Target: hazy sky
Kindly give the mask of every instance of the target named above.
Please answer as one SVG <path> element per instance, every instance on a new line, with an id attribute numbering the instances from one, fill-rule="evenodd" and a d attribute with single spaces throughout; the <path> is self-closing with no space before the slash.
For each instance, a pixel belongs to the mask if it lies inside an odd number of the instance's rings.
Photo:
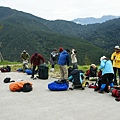
<path id="1" fill-rule="evenodd" d="M 94 17 L 98 18 L 103 16 L 104 15 L 111 15 L 120 16 L 120 0 L 0 0 L 0 6 L 9 7 L 13 9 L 19 10 L 25 12 L 30 13 L 36 16 L 49 20 L 54 20 L 58 19 L 65 20 L 72 20 L 78 18 L 90 17 Z"/>

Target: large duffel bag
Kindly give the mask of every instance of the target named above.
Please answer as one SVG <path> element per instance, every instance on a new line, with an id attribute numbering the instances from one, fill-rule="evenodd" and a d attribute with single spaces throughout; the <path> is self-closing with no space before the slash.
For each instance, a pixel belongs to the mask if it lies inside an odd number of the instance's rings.
<path id="1" fill-rule="evenodd" d="M 48 79 L 49 74 L 48 73 L 48 66 L 45 64 L 41 64 L 39 67 L 38 74 L 38 78 L 41 79 Z"/>
<path id="2" fill-rule="evenodd" d="M 69 86 L 68 82 L 64 81 L 55 81 L 48 84 L 48 89 L 52 91 L 63 91 L 67 90 Z"/>

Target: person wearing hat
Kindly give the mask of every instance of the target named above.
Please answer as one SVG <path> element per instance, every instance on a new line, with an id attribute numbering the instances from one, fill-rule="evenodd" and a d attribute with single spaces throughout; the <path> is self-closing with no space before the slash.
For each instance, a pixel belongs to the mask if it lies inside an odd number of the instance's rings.
<path id="1" fill-rule="evenodd" d="M 27 51 L 25 50 L 24 49 L 20 56 L 21 60 L 22 58 L 23 64 L 23 71 L 27 68 L 26 65 L 28 65 L 28 61 L 30 57 L 29 53 L 25 52 Z"/>
<path id="2" fill-rule="evenodd" d="M 119 86 L 120 84 L 120 47 L 118 45 L 114 47 L 115 51 L 116 52 L 113 52 L 111 56 L 111 60 L 113 61 L 113 65 L 114 75 L 114 84 L 117 85 L 118 85 L 117 82 L 117 74 L 116 76 L 118 70 L 119 82 Z"/>
<path id="3" fill-rule="evenodd" d="M 102 56 L 100 59 L 100 65 L 99 70 L 103 71 L 102 72 L 102 78 L 101 76 L 102 81 L 102 84 L 99 91 L 97 92 L 102 93 L 103 93 L 105 89 L 106 85 L 110 86 L 110 88 L 114 87 L 113 81 L 114 75 L 114 73 L 111 60 L 106 57 L 107 56 Z M 108 91 L 106 92 L 109 92 L 109 88 Z"/>
<path id="4" fill-rule="evenodd" d="M 50 55 L 50 61 L 52 69 L 51 67 L 50 71 L 53 72 L 54 72 L 54 69 L 55 65 L 57 62 L 58 53 L 56 48 L 54 48 Z"/>
<path id="5" fill-rule="evenodd" d="M 63 80 L 63 79 L 67 80 L 68 78 L 68 70 L 67 66 L 69 66 L 70 62 L 70 57 L 69 53 L 70 55 L 70 51 L 71 50 L 68 49 L 64 50 L 59 54 L 58 59 L 58 63 L 60 71 L 60 79 Z"/>
<path id="6" fill-rule="evenodd" d="M 39 69 L 40 64 L 45 63 L 45 61 L 42 55 L 37 53 L 35 53 L 31 56 L 30 63 L 31 61 L 31 66 L 33 66 L 32 74 L 31 78 L 34 78 L 34 75 L 36 67 L 38 67 L 37 72 Z"/>

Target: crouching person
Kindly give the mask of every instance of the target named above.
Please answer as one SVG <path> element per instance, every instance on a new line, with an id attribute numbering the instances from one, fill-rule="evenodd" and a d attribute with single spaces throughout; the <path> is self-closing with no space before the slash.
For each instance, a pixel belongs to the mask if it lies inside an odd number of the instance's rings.
<path id="1" fill-rule="evenodd" d="M 69 89 L 73 90 L 74 89 L 78 88 L 82 88 L 83 91 L 84 89 L 84 85 L 82 84 L 84 84 L 83 80 L 84 76 L 84 72 L 81 70 L 75 69 L 71 72 L 71 77 L 70 75 L 68 79 L 70 82 L 69 86 L 70 85 Z"/>
<path id="2" fill-rule="evenodd" d="M 109 89 L 113 87 L 114 87 L 113 81 L 114 75 L 114 73 L 111 60 L 110 60 L 106 57 L 104 56 L 100 58 L 100 65 L 99 70 L 102 70 L 102 75 L 101 80 L 102 78 L 102 83 L 99 91 L 97 92 L 102 93 L 105 91 L 106 85 L 108 85 L 108 91 L 109 93 Z"/>
<path id="3" fill-rule="evenodd" d="M 18 81 L 20 82 L 15 82 L 10 84 L 9 87 L 9 89 L 13 92 L 22 92 L 20 91 L 24 92 L 28 92 L 32 91 L 33 87 L 32 89 L 32 83 L 24 81 Z"/>

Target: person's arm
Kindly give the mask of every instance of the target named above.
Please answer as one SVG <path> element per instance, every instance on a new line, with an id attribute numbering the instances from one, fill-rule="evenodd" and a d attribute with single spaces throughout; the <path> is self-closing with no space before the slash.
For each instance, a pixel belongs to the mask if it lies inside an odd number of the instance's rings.
<path id="1" fill-rule="evenodd" d="M 43 63 L 45 63 L 45 61 L 43 57 L 41 56 L 43 55 L 39 55 L 39 56 Z"/>
<path id="2" fill-rule="evenodd" d="M 100 64 L 99 70 L 103 69 L 105 66 L 106 63 L 103 59 Z"/>
<path id="3" fill-rule="evenodd" d="M 115 52 L 111 55 L 111 60 L 115 60 L 116 55 Z"/>

